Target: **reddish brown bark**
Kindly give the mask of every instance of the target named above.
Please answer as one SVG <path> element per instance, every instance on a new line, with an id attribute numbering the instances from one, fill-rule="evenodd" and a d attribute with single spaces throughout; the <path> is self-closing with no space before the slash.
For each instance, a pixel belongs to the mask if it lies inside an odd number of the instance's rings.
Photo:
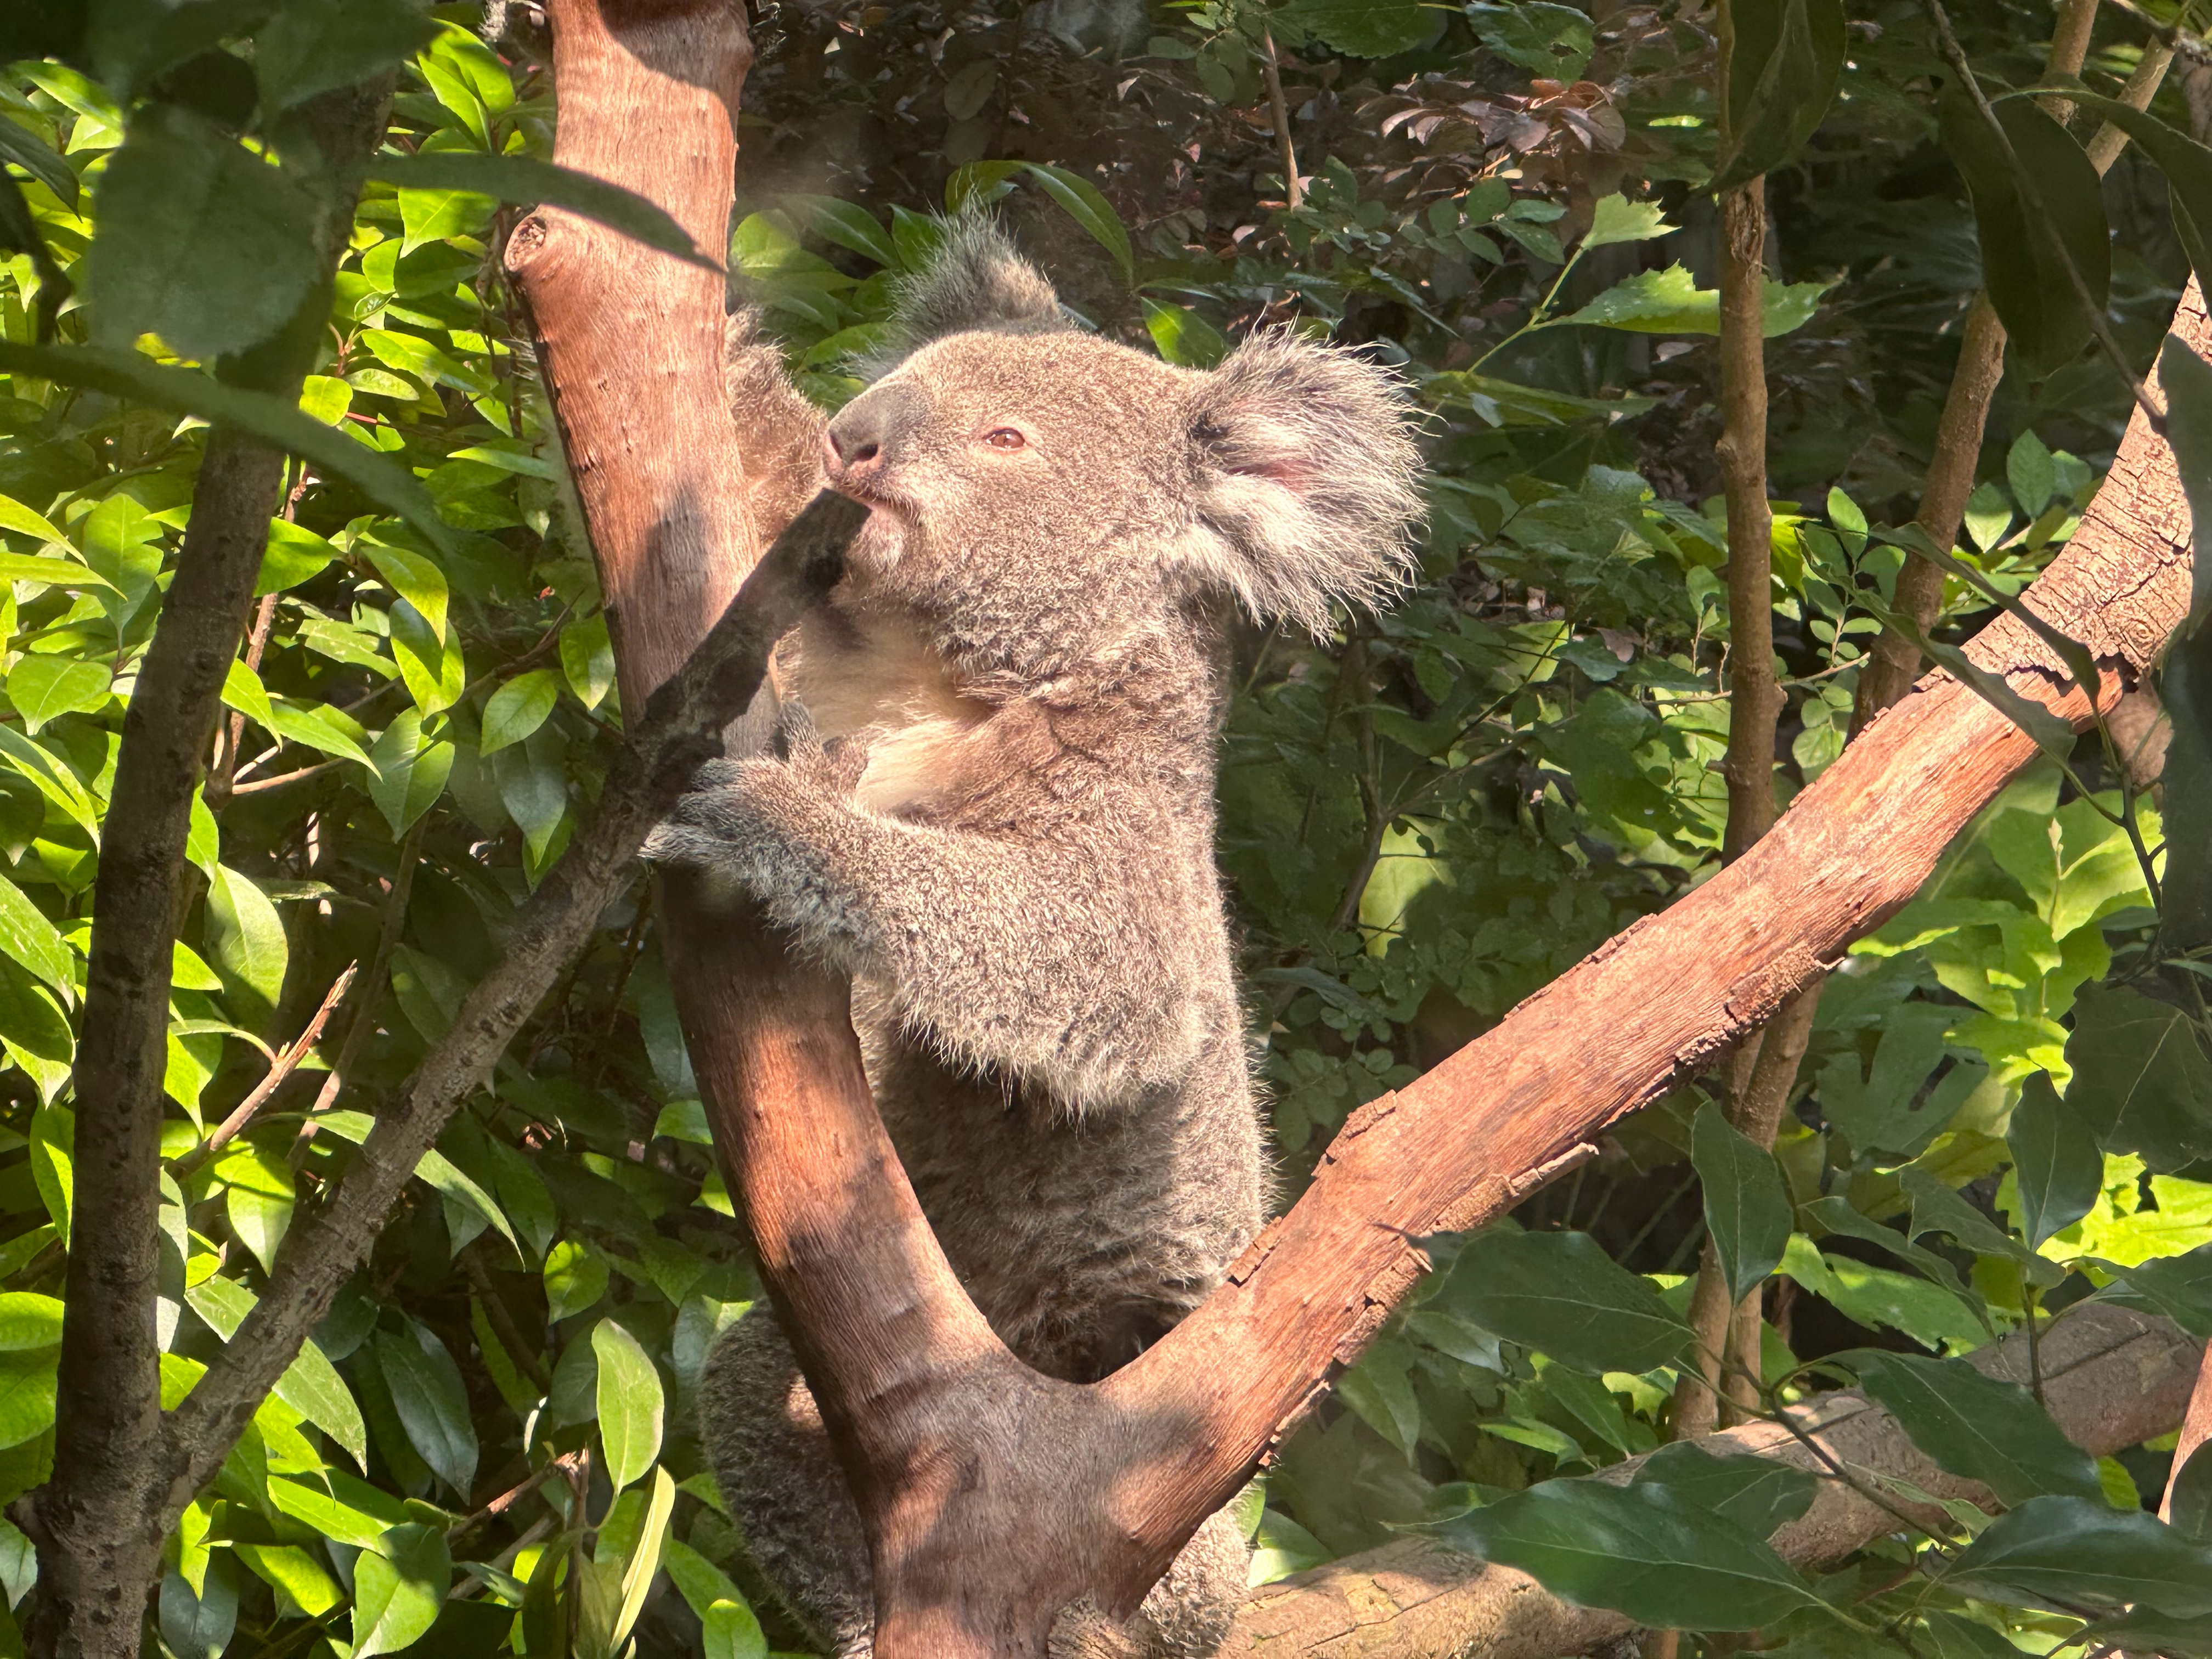
<path id="1" fill-rule="evenodd" d="M 1936 676 L 1873 726 L 1753 849 L 1672 910 L 1632 927 L 1414 1085 L 1357 1114 L 1293 1213 L 1267 1231 L 1220 1294 L 1132 1366 L 1090 1388 L 1041 1378 L 1000 1346 L 949 1272 L 872 1108 L 836 981 L 789 962 L 755 931 L 703 924 L 701 907 L 677 902 L 670 944 L 687 1032 L 723 1154 L 853 1485 L 874 1553 L 881 1659 L 1038 1656 L 1057 1608 L 1083 1593 L 1130 1610 L 1184 1540 L 1359 1349 L 1422 1267 L 1409 1238 L 1495 1216 L 1585 1139 L 1770 1015 L 1784 997 L 1913 895 L 1949 841 L 2036 750 L 1972 692 Z M 741 439 L 720 415 L 721 292 L 664 257 L 547 211 L 508 255 L 530 300 L 600 559 L 629 702 L 684 653 L 763 536 L 748 515 Z M 749 57 L 740 14 L 721 0 L 552 0 L 562 112 L 558 158 L 656 199 L 709 247 L 720 247 L 729 205 L 732 117 Z M 2137 426 L 2091 521 L 2030 600 L 2108 663 L 2107 696 L 2160 646 L 2186 607 L 2185 520 L 2163 449 Z M 2058 696 L 2050 654 L 2009 620 L 1975 641 L 1977 659 L 2080 720 L 2086 698 Z M 2185 321 L 2201 342 L 2204 317 L 2193 299 Z"/>

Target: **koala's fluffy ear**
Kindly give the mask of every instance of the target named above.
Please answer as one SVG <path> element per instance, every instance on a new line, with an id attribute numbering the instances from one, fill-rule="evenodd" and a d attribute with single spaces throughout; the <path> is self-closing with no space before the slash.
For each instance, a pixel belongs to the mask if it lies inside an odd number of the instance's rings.
<path id="1" fill-rule="evenodd" d="M 1256 619 L 1285 618 L 1318 635 L 1328 631 L 1333 599 L 1373 604 L 1409 577 L 1414 556 L 1409 537 L 1425 511 L 1416 483 L 1421 461 L 1410 431 L 1411 410 L 1401 383 L 1387 371 L 1348 352 L 1279 331 L 1250 337 L 1194 387 L 1188 425 L 1195 473 L 1196 526 L 1177 540 L 1173 556 L 1196 578 L 1231 591 Z"/>
<path id="2" fill-rule="evenodd" d="M 943 221 L 943 240 L 927 263 L 899 289 L 893 321 L 894 349 L 900 356 L 945 335 L 975 331 L 1017 333 L 1043 332 L 1069 327 L 1050 281 L 1018 252 L 1005 232 L 990 218 L 980 213 L 963 213 Z"/>

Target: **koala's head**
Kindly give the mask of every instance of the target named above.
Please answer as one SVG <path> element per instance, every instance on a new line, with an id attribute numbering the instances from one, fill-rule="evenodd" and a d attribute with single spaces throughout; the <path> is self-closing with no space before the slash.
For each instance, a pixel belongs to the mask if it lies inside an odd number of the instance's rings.
<path id="1" fill-rule="evenodd" d="M 1048 282 L 987 222 L 970 216 L 950 223 L 939 256 L 904 290 L 890 365 L 828 426 L 828 482 L 877 509 L 851 556 L 868 580 L 929 614 L 963 652 L 1001 667 L 1053 672 L 1181 615 L 1206 592 L 1231 598 L 1255 617 L 1326 630 L 1334 599 L 1374 602 L 1406 575 L 1409 532 L 1422 512 L 1406 399 L 1393 377 L 1355 356 L 1279 332 L 1250 338 L 1212 371 L 1185 370 L 1084 332 L 1066 320 Z"/>

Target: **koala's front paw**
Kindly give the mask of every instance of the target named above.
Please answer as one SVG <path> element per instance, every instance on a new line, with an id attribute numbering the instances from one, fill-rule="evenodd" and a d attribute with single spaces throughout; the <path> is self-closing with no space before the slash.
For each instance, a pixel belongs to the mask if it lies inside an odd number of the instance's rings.
<path id="1" fill-rule="evenodd" d="M 843 744 L 825 749 L 808 729 L 790 733 L 790 757 L 783 761 L 767 757 L 708 763 L 668 818 L 650 834 L 641 851 L 648 861 L 682 864 L 729 873 L 758 889 L 775 886 L 781 860 L 821 838 L 825 814 L 848 810 L 866 758 L 860 744 Z"/>

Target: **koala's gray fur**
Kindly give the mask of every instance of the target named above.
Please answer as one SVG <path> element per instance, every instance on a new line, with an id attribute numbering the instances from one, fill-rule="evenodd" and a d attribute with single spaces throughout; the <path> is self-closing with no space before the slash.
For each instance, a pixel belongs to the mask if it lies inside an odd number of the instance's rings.
<path id="1" fill-rule="evenodd" d="M 1225 697 L 1217 641 L 1222 602 L 1322 630 L 1335 599 L 1376 600 L 1405 575 L 1418 461 L 1399 388 L 1361 360 L 1281 333 L 1249 340 L 1211 373 L 1176 368 L 1073 327 L 1044 279 L 985 223 L 962 220 L 902 301 L 896 364 L 825 428 L 828 480 L 875 507 L 836 592 L 801 627 L 778 664 L 781 682 L 804 713 L 784 757 L 714 765 L 647 848 L 741 884 L 806 947 L 850 971 L 871 1082 L 922 1206 L 976 1304 L 1017 1354 L 1047 1374 L 1093 1381 L 1131 1358 L 1206 1298 L 1258 1229 L 1268 1200 L 1267 1166 L 1212 848 L 1215 746 Z M 705 1438 L 758 1564 L 847 1659 L 870 1653 L 872 1625 L 862 1534 L 789 1348 L 771 1322 L 750 1319 L 720 1345 L 704 1376 Z M 1207 1655 L 1225 1635 L 1249 1553 L 1224 1513 L 1203 1527 L 1134 1620 L 1117 1627 L 1080 1604 L 1054 1627 L 1055 1659 Z M 767 448 L 792 474 L 753 486 L 805 495 L 819 475 L 795 457 L 823 428 L 743 322 L 733 331 L 732 385 L 748 424 L 781 423 Z"/>

